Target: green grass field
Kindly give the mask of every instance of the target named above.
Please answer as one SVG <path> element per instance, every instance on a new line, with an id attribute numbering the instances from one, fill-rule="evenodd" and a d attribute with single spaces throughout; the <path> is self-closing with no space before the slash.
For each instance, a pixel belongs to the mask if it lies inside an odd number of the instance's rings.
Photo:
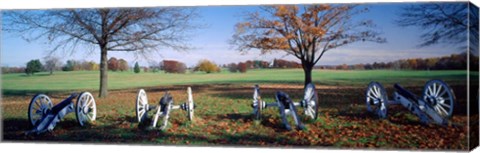
<path id="1" fill-rule="evenodd" d="M 304 74 L 302 69 L 264 69 L 262 70 L 251 70 L 246 73 L 231 73 L 225 70 L 221 73 L 207 74 L 203 73 L 169 74 L 161 72 L 153 73 L 152 72 L 135 74 L 132 72 L 109 72 L 108 77 L 108 89 L 122 89 L 171 85 L 213 84 L 260 83 L 291 83 L 302 84 L 304 80 Z M 382 83 L 391 84 L 398 82 L 404 84 L 423 84 L 430 79 L 441 79 L 454 84 L 459 82 L 465 83 L 467 71 L 403 71 L 381 70 L 355 71 L 314 70 L 312 76 L 315 84 L 324 85 L 349 86 L 351 85 L 360 86 L 365 86 L 371 81 L 378 81 Z M 7 94 L 18 91 L 33 91 L 31 92 L 46 91 L 83 90 L 98 90 L 99 86 L 99 71 L 75 71 L 73 72 L 54 72 L 53 76 L 45 72 L 35 74 L 34 76 L 27 76 L 24 74 L 6 74 L 2 75 L 2 85 L 3 93 Z"/>

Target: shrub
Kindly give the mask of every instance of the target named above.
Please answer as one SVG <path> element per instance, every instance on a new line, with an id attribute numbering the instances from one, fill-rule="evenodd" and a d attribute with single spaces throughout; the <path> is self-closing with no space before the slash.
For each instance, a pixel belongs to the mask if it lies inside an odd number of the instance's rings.
<path id="1" fill-rule="evenodd" d="M 238 65 L 238 71 L 241 73 L 246 73 L 247 72 L 247 68 L 248 68 L 246 63 L 240 62 Z"/>
<path id="2" fill-rule="evenodd" d="M 113 71 L 117 71 L 119 66 L 118 60 L 114 57 L 112 57 L 107 61 L 108 67 L 108 69 Z"/>
<path id="3" fill-rule="evenodd" d="M 88 66 L 88 69 L 86 70 L 99 70 L 99 64 L 96 63 L 92 61 L 88 61 L 90 62 L 87 62 Z"/>
<path id="4" fill-rule="evenodd" d="M 214 63 L 208 60 L 200 60 L 195 69 L 195 70 L 202 71 L 208 73 L 216 72 L 220 72 L 220 68 Z"/>
<path id="5" fill-rule="evenodd" d="M 257 60 L 252 61 L 254 62 L 254 68 L 268 68 L 270 64 L 269 62 L 265 61 Z"/>
<path id="6" fill-rule="evenodd" d="M 233 73 L 236 73 L 238 70 L 238 65 L 234 63 L 229 63 L 231 64 L 227 64 L 229 65 L 227 66 L 229 71 Z"/>
<path id="7" fill-rule="evenodd" d="M 119 59 L 118 62 L 118 70 L 123 71 L 127 71 L 129 69 L 128 62 L 127 61 L 123 59 Z"/>
<path id="8" fill-rule="evenodd" d="M 139 62 L 135 62 L 134 69 L 134 73 L 140 73 L 140 67 L 138 63 Z"/>
<path id="9" fill-rule="evenodd" d="M 49 74 L 53 74 L 53 71 L 57 69 L 59 65 L 60 61 L 59 58 L 54 57 L 50 56 L 49 56 L 45 58 L 45 62 L 44 66 L 45 70 L 47 70 L 51 73 Z"/>
<path id="10" fill-rule="evenodd" d="M 34 59 L 36 60 L 30 60 L 27 64 L 26 68 L 25 69 L 25 73 L 28 75 L 32 75 L 37 72 L 39 72 L 43 70 L 43 66 L 40 61 L 39 59 Z"/>
<path id="11" fill-rule="evenodd" d="M 163 61 L 159 62 L 153 61 L 149 61 L 148 64 L 149 65 L 147 70 L 150 72 L 151 72 L 155 73 L 160 71 L 161 69 L 162 67 L 163 69 Z"/>
<path id="12" fill-rule="evenodd" d="M 65 66 L 62 67 L 62 71 L 73 71 L 76 65 L 76 62 L 73 60 L 67 60 Z"/>
<path id="13" fill-rule="evenodd" d="M 163 68 L 166 73 L 185 73 L 186 71 L 186 65 L 183 63 L 178 61 L 172 60 L 164 60 L 163 63 Z"/>
<path id="14" fill-rule="evenodd" d="M 24 73 L 26 68 L 24 67 L 2 67 L 2 72 L 0 72 L 4 74 L 9 73 Z"/>
<path id="15" fill-rule="evenodd" d="M 273 63 L 273 67 L 276 68 L 302 68 L 302 65 L 301 64 L 294 61 L 289 61 L 281 59 L 274 59 Z"/>

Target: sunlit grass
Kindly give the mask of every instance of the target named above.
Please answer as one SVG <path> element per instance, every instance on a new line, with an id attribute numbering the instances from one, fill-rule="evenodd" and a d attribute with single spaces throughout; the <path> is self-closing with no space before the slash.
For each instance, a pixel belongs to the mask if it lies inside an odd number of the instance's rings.
<path id="1" fill-rule="evenodd" d="M 285 83 L 303 84 L 304 78 L 304 74 L 302 69 L 260 69 L 258 70 L 250 70 L 246 73 L 231 73 L 227 71 L 209 74 L 202 73 L 172 74 L 160 72 L 156 73 L 149 72 L 136 74 L 132 72 L 108 72 L 108 89 L 119 89 L 138 88 L 168 85 L 218 84 L 240 84 Z M 327 85 L 348 86 L 352 85 L 357 86 L 363 86 L 367 84 L 371 81 L 377 81 L 390 84 L 399 83 L 410 85 L 415 85 L 422 84 L 431 79 L 442 79 L 451 84 L 465 84 L 467 71 L 404 71 L 382 70 L 356 71 L 315 70 L 312 75 L 313 80 L 316 84 Z M 55 72 L 52 76 L 45 72 L 38 73 L 33 76 L 27 76 L 24 74 L 2 74 L 2 89 L 8 91 L 16 91 L 20 90 L 29 91 L 44 91 L 81 90 L 98 91 L 100 79 L 98 71 L 76 71 L 72 72 Z M 473 75 L 478 76 L 478 72 Z"/>

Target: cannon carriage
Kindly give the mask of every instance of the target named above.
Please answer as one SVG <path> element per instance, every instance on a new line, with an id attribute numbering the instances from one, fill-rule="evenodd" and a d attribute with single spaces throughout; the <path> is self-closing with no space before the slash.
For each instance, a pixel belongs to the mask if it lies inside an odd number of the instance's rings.
<path id="1" fill-rule="evenodd" d="M 61 121 L 66 115 L 75 111 L 77 123 L 81 126 L 83 126 L 96 120 L 96 104 L 94 99 L 91 93 L 87 92 L 83 92 L 79 94 L 77 93 L 72 93 L 69 97 L 65 99 L 61 102 L 55 105 L 53 105 L 52 101 L 47 95 L 43 94 L 38 94 L 34 96 L 31 100 L 29 104 L 28 111 L 28 118 L 30 125 L 34 128 L 31 130 L 26 132 L 26 134 L 34 133 L 38 134 L 49 131 L 53 131 L 53 130 L 57 123 Z M 73 101 L 76 97 L 76 105 L 74 105 Z"/>
<path id="2" fill-rule="evenodd" d="M 180 109 L 186 112 L 187 118 L 192 122 L 194 118 L 194 107 L 195 107 L 192 94 L 192 90 L 189 86 L 187 89 L 187 95 L 188 97 L 186 102 L 180 105 L 174 105 L 174 100 L 170 93 L 166 92 L 159 101 L 157 105 L 152 105 L 148 104 L 148 100 L 147 95 L 144 89 L 140 89 L 137 96 L 136 103 L 136 116 L 137 122 L 142 123 L 148 116 L 148 112 L 155 110 L 155 114 L 153 117 L 151 128 L 155 128 L 160 119 L 161 124 L 160 129 L 162 130 L 166 129 L 168 124 L 168 120 L 170 116 L 170 112 L 174 110 Z"/>
<path id="3" fill-rule="evenodd" d="M 270 103 L 262 100 L 262 97 L 260 93 L 260 89 L 258 85 L 254 85 L 253 104 L 252 103 L 254 119 L 259 121 L 262 117 L 262 110 L 267 108 L 274 107 L 278 108 L 282 121 L 284 125 L 287 130 L 291 130 L 291 126 L 287 123 L 287 116 L 290 115 L 293 117 L 297 129 L 301 130 L 305 128 L 303 123 L 301 122 L 299 117 L 297 113 L 297 107 L 299 106 L 304 108 L 304 115 L 312 119 L 317 119 L 318 115 L 318 96 L 314 84 L 310 83 L 305 87 L 304 92 L 304 98 L 299 102 L 293 102 L 289 95 L 284 92 L 280 91 L 276 92 L 275 97 L 276 101 Z"/>
<path id="4" fill-rule="evenodd" d="M 394 84 L 395 91 L 393 95 L 393 99 L 389 100 L 385 89 L 379 82 L 370 82 L 366 91 L 366 101 L 367 111 L 374 113 L 380 118 L 384 119 L 387 118 L 388 110 L 388 105 L 393 105 L 400 104 L 418 117 L 422 123 L 426 124 L 431 123 L 442 125 L 448 125 L 449 123 L 448 119 L 452 116 L 456 99 L 453 91 L 448 84 L 441 80 L 430 80 L 425 85 L 422 94 L 424 94 L 420 97 L 407 90 L 398 84 Z"/>

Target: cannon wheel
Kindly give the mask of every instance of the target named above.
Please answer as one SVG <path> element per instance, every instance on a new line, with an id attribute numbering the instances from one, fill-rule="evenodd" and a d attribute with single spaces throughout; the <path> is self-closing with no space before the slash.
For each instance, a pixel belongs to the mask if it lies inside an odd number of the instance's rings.
<path id="1" fill-rule="evenodd" d="M 314 84 L 310 83 L 305 87 L 304 103 L 305 102 L 306 104 L 304 110 L 305 115 L 310 117 L 311 119 L 316 120 L 318 116 L 318 112 L 319 106 L 318 95 Z"/>
<path id="2" fill-rule="evenodd" d="M 81 95 L 77 98 L 76 111 L 76 118 L 80 126 L 84 126 L 87 123 L 95 121 L 96 117 L 96 103 L 94 98 L 91 93 L 87 92 L 84 92 L 80 94 Z"/>
<path id="3" fill-rule="evenodd" d="M 254 113 L 254 119 L 256 120 L 260 120 L 261 118 L 261 114 L 263 107 L 263 102 L 261 98 L 260 90 L 258 85 L 255 85 L 253 97 L 254 100 L 253 101 L 254 110 L 253 115 Z"/>
<path id="4" fill-rule="evenodd" d="M 366 93 L 366 101 L 367 111 L 375 113 L 381 118 L 385 118 L 388 116 L 387 115 L 388 96 L 385 89 L 380 83 L 376 82 L 371 82 L 368 86 Z"/>
<path id="5" fill-rule="evenodd" d="M 453 112 L 454 104 L 456 99 L 453 91 L 444 81 L 440 80 L 430 80 L 425 84 L 423 92 L 423 100 L 431 105 L 434 110 L 441 116 L 445 118 L 448 118 L 452 116 Z"/>
<path id="6" fill-rule="evenodd" d="M 192 93 L 191 87 L 188 87 L 187 90 L 188 97 L 187 106 L 188 106 L 187 111 L 187 116 L 190 121 L 193 121 L 194 115 L 194 103 Z"/>
<path id="7" fill-rule="evenodd" d="M 140 123 L 143 121 L 147 113 L 148 102 L 147 95 L 144 89 L 140 89 L 137 95 L 136 106 L 136 112 L 137 122 Z"/>
<path id="8" fill-rule="evenodd" d="M 53 106 L 51 99 L 46 95 L 44 94 L 36 94 L 31 100 L 30 105 L 29 103 L 28 116 L 29 122 L 31 126 L 35 126 L 37 122 L 41 120 L 48 112 Z"/>

